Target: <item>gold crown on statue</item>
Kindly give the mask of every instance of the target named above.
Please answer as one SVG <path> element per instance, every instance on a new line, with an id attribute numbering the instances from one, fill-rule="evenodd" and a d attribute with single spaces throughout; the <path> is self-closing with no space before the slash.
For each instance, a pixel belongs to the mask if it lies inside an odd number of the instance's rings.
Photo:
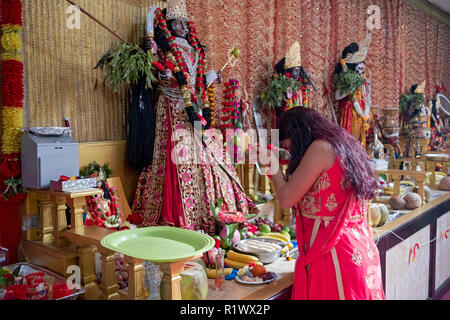
<path id="1" fill-rule="evenodd" d="M 371 41 L 372 37 L 372 33 L 368 32 L 365 39 L 362 43 L 359 44 L 359 51 L 356 52 L 352 54 L 353 53 L 348 53 L 344 60 L 348 65 L 348 63 L 353 64 L 358 64 L 365 61 L 365 60 L 367 56 Z"/>
<path id="2" fill-rule="evenodd" d="M 173 19 L 178 20 L 189 21 L 185 0 L 168 0 L 167 3 L 167 10 L 166 19 L 169 20 Z"/>
<path id="3" fill-rule="evenodd" d="M 295 41 L 289 50 L 286 54 L 285 59 L 285 69 L 291 69 L 289 68 L 299 67 L 302 65 L 301 56 L 301 50 L 299 42 Z"/>
<path id="4" fill-rule="evenodd" d="M 415 91 L 415 93 L 425 94 L 425 92 L 426 80 L 425 80 L 419 85 L 418 85 Z"/>

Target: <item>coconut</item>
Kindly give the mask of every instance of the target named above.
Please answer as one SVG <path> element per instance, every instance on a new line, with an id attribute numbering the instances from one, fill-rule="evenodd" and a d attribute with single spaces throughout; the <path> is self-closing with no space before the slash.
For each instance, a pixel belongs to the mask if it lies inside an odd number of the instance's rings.
<path id="1" fill-rule="evenodd" d="M 442 181 L 439 182 L 438 189 L 441 190 L 450 191 L 450 177 L 446 177 L 440 180 Z"/>
<path id="2" fill-rule="evenodd" d="M 369 213 L 368 217 L 369 225 L 373 228 L 377 227 L 381 219 L 381 211 L 378 205 L 376 204 L 370 204 Z"/>
<path id="3" fill-rule="evenodd" d="M 387 206 L 383 204 L 379 204 L 380 211 L 381 215 L 381 218 L 377 226 L 378 227 L 379 227 L 383 226 L 386 222 L 389 216 L 389 212 Z"/>
<path id="4" fill-rule="evenodd" d="M 422 205 L 422 199 L 420 195 L 416 193 L 412 192 L 411 192 L 406 195 L 402 198 L 405 200 L 406 206 L 407 209 L 412 210 L 418 208 Z"/>
<path id="5" fill-rule="evenodd" d="M 424 186 L 424 199 L 427 203 L 431 200 L 432 194 L 431 195 L 431 190 L 428 186 Z M 419 186 L 415 186 L 412 190 L 412 192 L 417 193 L 418 193 L 419 188 L 417 187 Z"/>
<path id="6" fill-rule="evenodd" d="M 400 196 L 392 196 L 390 200 L 389 201 L 389 205 L 390 205 L 392 209 L 396 210 L 400 210 L 405 208 L 406 207 L 406 203 L 404 199 L 399 197 Z"/>

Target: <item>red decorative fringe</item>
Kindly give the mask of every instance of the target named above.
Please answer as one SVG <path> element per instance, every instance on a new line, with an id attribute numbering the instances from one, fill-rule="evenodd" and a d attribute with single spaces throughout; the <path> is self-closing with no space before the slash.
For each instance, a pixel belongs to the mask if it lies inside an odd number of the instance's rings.
<path id="1" fill-rule="evenodd" d="M 14 177 L 19 175 L 21 171 L 21 168 L 20 163 L 18 160 L 20 156 L 19 154 L 3 154 L 1 158 L 2 160 L 1 164 L 0 165 L 0 172 L 3 176 L 8 177 Z"/>
<path id="2" fill-rule="evenodd" d="M 0 7 L 1 14 L 2 18 L 2 24 L 22 25 L 22 5 L 20 0 L 1 0 Z"/>
<path id="3" fill-rule="evenodd" d="M 1 62 L 1 86 L 2 106 L 13 107 L 17 107 L 22 108 L 23 106 L 24 93 L 23 74 L 23 70 L 24 68 L 22 63 L 18 61 L 14 60 L 5 60 Z"/>

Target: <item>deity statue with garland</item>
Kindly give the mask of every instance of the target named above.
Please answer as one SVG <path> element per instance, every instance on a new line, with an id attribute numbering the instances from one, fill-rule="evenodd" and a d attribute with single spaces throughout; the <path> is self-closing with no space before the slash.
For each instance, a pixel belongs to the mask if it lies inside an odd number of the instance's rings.
<path id="1" fill-rule="evenodd" d="M 362 146 L 366 149 L 366 143 L 367 133 L 370 127 L 372 121 L 371 108 L 371 79 L 365 75 L 365 62 L 370 44 L 372 35 L 369 31 L 364 41 L 360 44 L 356 43 L 352 43 L 343 50 L 341 62 L 336 66 L 334 78 L 335 92 L 335 100 L 338 101 L 338 120 L 341 126 L 361 142 Z"/>
<path id="2" fill-rule="evenodd" d="M 261 94 L 262 103 L 267 106 L 275 109 L 277 116 L 290 109 L 301 106 L 304 107 L 309 107 L 309 97 L 308 93 L 311 86 L 315 87 L 307 71 L 302 67 L 301 50 L 299 42 L 295 41 L 283 58 L 275 66 L 275 73 L 271 83 L 267 91 Z"/>
<path id="3" fill-rule="evenodd" d="M 141 86 L 133 92 L 133 110 L 150 109 L 154 112 L 154 126 L 153 153 L 151 159 L 143 164 L 134 200 L 132 211 L 143 218 L 142 226 L 159 225 L 166 225 L 189 229 L 201 230 L 214 235 L 218 226 L 211 209 L 211 204 L 215 205 L 221 201 L 223 210 L 245 214 L 258 212 L 257 208 L 246 195 L 227 153 L 222 151 L 223 157 L 219 157 L 208 147 L 212 144 L 207 142 L 205 136 L 197 137 L 210 128 L 212 120 L 207 91 L 207 87 L 213 80 L 218 78 L 215 72 L 206 73 L 206 63 L 205 48 L 199 41 L 193 21 L 189 21 L 184 0 L 169 0 L 164 10 L 155 7 L 149 12 L 147 27 L 148 47 L 156 53 L 158 61 L 153 64 L 158 68 L 159 84 L 155 90 L 148 90 Z M 142 120 L 135 118 L 136 126 L 140 125 Z"/>

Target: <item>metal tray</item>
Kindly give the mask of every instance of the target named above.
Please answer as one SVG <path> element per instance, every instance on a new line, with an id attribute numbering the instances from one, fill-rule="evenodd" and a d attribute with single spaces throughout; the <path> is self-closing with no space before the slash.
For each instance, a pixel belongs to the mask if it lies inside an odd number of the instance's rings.
<path id="1" fill-rule="evenodd" d="M 43 272 L 47 276 L 54 278 L 53 285 L 64 283 L 68 280 L 64 277 L 51 271 L 41 267 L 24 262 L 14 264 L 5 266 L 3 268 L 8 270 L 12 272 L 19 266 L 21 266 L 20 270 L 19 275 L 25 276 L 29 274 L 39 272 Z M 48 299 L 51 300 L 76 300 L 77 297 L 85 292 L 85 288 L 81 286 L 81 289 L 72 289 L 72 294 L 58 299 Z"/>

